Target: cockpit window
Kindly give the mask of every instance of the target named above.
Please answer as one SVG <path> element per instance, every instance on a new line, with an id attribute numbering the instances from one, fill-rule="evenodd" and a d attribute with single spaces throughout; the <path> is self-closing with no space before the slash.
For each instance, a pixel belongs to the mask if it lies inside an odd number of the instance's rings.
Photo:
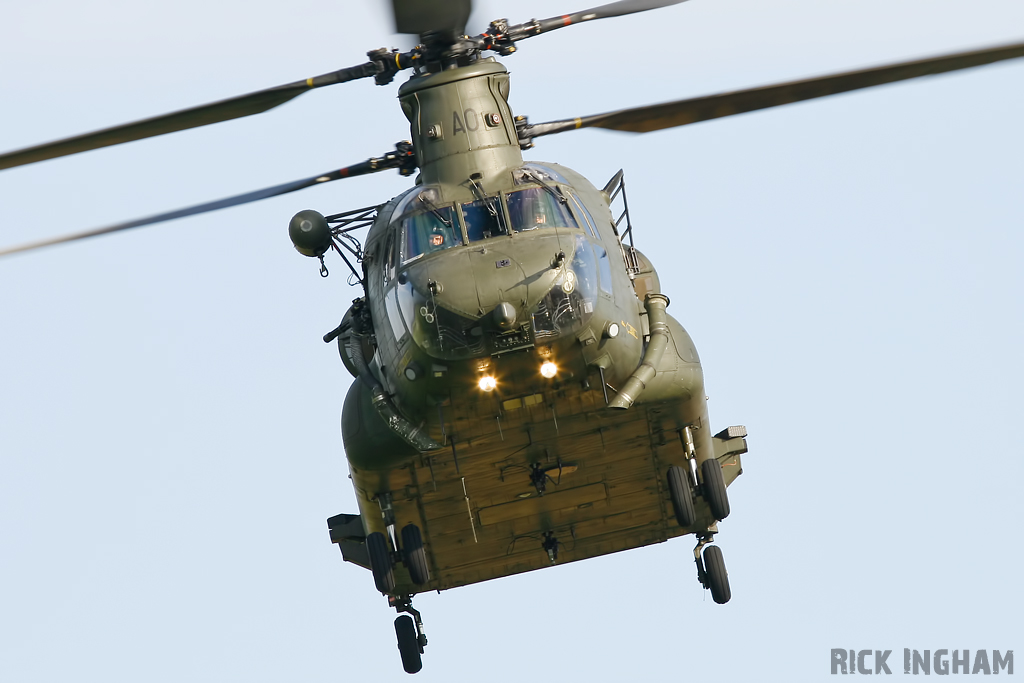
<path id="1" fill-rule="evenodd" d="M 507 200 L 510 218 L 514 230 L 519 231 L 530 230 L 538 228 L 552 228 L 556 227 L 579 228 L 567 205 L 559 200 L 555 195 L 555 191 L 544 188 L 531 188 L 508 193 Z"/>
<path id="2" fill-rule="evenodd" d="M 462 204 L 462 211 L 465 223 L 467 235 L 471 242 L 509 234 L 502 217 L 500 204 L 498 198 L 489 198 L 485 200 Z"/>
<path id="3" fill-rule="evenodd" d="M 596 239 L 600 239 L 600 237 L 596 231 L 595 224 L 592 216 L 580 199 L 574 194 L 568 194 L 577 208 L 577 212 L 581 214 L 586 223 L 586 227 L 589 233 Z"/>
<path id="4" fill-rule="evenodd" d="M 409 215 L 401 220 L 403 247 L 402 253 L 403 263 L 407 263 L 424 255 L 461 245 L 462 241 L 458 223 L 453 211 L 452 207 L 443 207 Z"/>

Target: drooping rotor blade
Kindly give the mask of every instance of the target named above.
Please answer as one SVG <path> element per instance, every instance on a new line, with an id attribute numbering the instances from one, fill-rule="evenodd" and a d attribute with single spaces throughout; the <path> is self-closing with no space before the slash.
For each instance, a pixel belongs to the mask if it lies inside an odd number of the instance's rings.
<path id="1" fill-rule="evenodd" d="M 471 0 L 392 0 L 392 5 L 397 33 L 414 34 L 422 34 L 433 31 L 453 30 L 457 34 L 463 33 L 472 9 Z"/>
<path id="2" fill-rule="evenodd" d="M 748 112 L 894 82 L 984 65 L 1000 61 L 1024 57 L 1024 42 L 1010 45 L 995 47 L 785 83 L 622 110 L 579 118 L 523 126 L 521 138 L 526 139 L 581 128 L 593 127 L 641 133 L 654 131 Z"/>
<path id="3" fill-rule="evenodd" d="M 290 193 L 330 181 L 354 177 L 392 168 L 399 168 L 403 174 L 411 173 L 415 165 L 415 155 L 410 144 L 400 142 L 395 151 L 390 152 L 379 158 L 373 158 L 357 164 L 316 176 L 181 209 L 99 228 L 28 243 L 0 250 L 0 257 L 12 254 L 122 231 L 253 202 Z"/>
<path id="4" fill-rule="evenodd" d="M 573 18 L 569 23 L 621 16 L 665 7 L 681 3 L 687 0 L 621 0 L 615 2 L 561 17 L 558 19 Z"/>
<path id="5" fill-rule="evenodd" d="M 687 0 L 622 0 L 612 3 L 565 15 L 558 16 L 542 20 L 538 20 L 525 24 L 510 28 L 509 32 L 515 40 L 543 33 L 567 26 L 591 20 L 616 17 L 665 7 L 682 3 Z M 518 28 L 523 28 L 525 35 L 515 35 Z"/>
<path id="6" fill-rule="evenodd" d="M 371 61 L 363 64 L 280 86 L 143 120 L 32 147 L 0 155 L 0 169 L 4 169 L 132 141 L 262 113 L 280 105 L 312 89 L 377 75 L 380 67 L 376 62 Z"/>

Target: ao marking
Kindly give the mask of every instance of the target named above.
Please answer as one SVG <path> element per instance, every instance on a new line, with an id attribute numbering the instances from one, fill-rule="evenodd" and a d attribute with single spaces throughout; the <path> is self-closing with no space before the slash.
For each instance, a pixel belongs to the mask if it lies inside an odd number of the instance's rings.
<path id="1" fill-rule="evenodd" d="M 453 136 L 466 131 L 475 132 L 479 127 L 478 113 L 474 109 L 468 108 L 463 111 L 463 115 L 461 118 L 458 111 L 453 111 L 452 120 L 452 126 Z M 463 120 L 465 123 L 463 126 Z"/>

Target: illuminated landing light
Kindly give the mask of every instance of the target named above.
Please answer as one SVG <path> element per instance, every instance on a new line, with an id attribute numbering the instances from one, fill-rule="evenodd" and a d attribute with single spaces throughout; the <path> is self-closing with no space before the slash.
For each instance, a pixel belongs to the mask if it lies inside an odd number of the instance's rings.
<path id="1" fill-rule="evenodd" d="M 480 378 L 478 382 L 478 387 L 483 391 L 488 392 L 492 391 L 496 388 L 497 384 L 496 379 L 492 376 L 487 375 Z"/>
<path id="2" fill-rule="evenodd" d="M 552 378 L 557 374 L 558 370 L 557 366 L 552 361 L 547 361 L 542 364 L 540 368 L 540 372 L 542 376 L 548 379 Z"/>
<path id="3" fill-rule="evenodd" d="M 616 338 L 619 332 L 619 327 L 618 323 L 610 322 L 605 329 L 605 336 L 610 339 Z"/>

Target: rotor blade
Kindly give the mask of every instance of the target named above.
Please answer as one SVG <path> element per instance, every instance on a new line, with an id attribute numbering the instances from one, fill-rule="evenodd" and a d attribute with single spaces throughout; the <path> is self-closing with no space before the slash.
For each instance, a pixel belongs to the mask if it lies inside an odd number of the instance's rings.
<path id="1" fill-rule="evenodd" d="M 312 89 L 375 75 L 378 68 L 372 61 L 363 64 L 280 86 L 139 121 L 7 153 L 0 155 L 0 169 L 4 169 L 132 141 L 262 113 L 280 105 Z"/>
<path id="2" fill-rule="evenodd" d="M 682 3 L 687 0 L 620 0 L 620 1 L 570 14 L 537 21 L 532 25 L 528 25 L 528 36 L 536 35 L 581 22 L 597 19 L 616 17 L 665 7 Z"/>
<path id="3" fill-rule="evenodd" d="M 126 230 L 249 203 L 293 192 L 326 182 L 363 175 L 391 168 L 400 168 L 415 157 L 410 149 L 391 152 L 380 158 L 372 158 L 366 161 L 320 175 L 186 208 L 90 230 L 38 241 L 0 250 L 0 257 L 16 253 Z"/>
<path id="4" fill-rule="evenodd" d="M 397 33 L 410 34 L 421 34 L 433 31 L 454 30 L 457 35 L 463 33 L 472 9 L 471 0 L 392 0 L 392 5 Z"/>
<path id="5" fill-rule="evenodd" d="M 1024 43 L 996 47 L 785 83 L 617 111 L 575 119 L 528 125 L 523 131 L 527 138 L 542 136 L 579 128 L 596 127 L 615 130 L 643 133 L 714 119 L 884 84 L 984 65 L 1000 61 L 1024 57 Z"/>
<path id="6" fill-rule="evenodd" d="M 682 3 L 687 0 L 622 0 L 583 11 L 567 16 L 574 17 L 580 17 L 580 21 L 613 17 L 651 10 Z"/>

